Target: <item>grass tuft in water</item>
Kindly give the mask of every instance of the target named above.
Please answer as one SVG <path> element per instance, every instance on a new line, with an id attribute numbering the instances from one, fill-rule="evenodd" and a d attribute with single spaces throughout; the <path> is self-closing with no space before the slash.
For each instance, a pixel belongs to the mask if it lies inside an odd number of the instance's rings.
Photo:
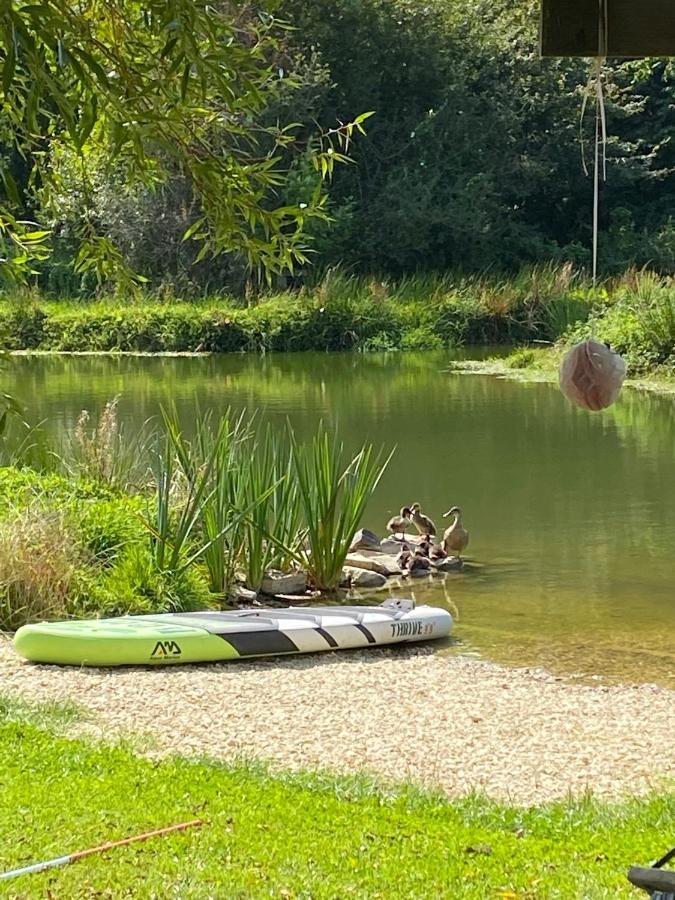
<path id="1" fill-rule="evenodd" d="M 294 470 L 307 531 L 302 559 L 313 585 L 320 590 L 335 590 L 339 585 L 346 556 L 367 504 L 378 484 L 394 451 L 383 462 L 381 453 L 375 453 L 370 445 L 365 445 L 350 461 L 345 457 L 343 445 L 321 425 L 316 435 L 308 446 L 300 447 L 291 432 Z"/>

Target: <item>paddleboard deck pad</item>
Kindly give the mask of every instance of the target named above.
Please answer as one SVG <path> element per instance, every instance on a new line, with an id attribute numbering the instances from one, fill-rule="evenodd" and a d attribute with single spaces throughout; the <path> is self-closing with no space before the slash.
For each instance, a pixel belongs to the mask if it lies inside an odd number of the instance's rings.
<path id="1" fill-rule="evenodd" d="M 416 607 L 412 601 L 389 599 L 379 606 L 292 607 L 284 609 L 257 608 L 230 612 L 215 611 L 129 616 L 105 619 L 33 624 L 22 626 L 14 636 L 14 646 L 20 655 L 32 662 L 82 666 L 157 665 L 207 662 L 320 651 L 370 647 L 442 638 L 451 633 L 452 616 L 443 609 L 427 606 Z"/>

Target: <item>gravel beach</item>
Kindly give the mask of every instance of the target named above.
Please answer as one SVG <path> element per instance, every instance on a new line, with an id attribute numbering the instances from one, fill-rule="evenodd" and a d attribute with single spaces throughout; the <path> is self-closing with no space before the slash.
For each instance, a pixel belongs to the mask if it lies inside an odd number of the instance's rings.
<path id="1" fill-rule="evenodd" d="M 332 653 L 304 657 L 156 669 L 74 669 L 28 664 L 19 659 L 9 642 L 0 638 L 0 693 L 38 701 L 71 701 L 89 709 L 93 715 L 77 726 L 77 733 L 110 739 L 130 733 L 151 736 L 151 753 L 177 752 L 229 760 L 238 758 L 261 759 L 283 769 L 327 768 L 340 772 L 364 771 L 395 780 L 409 779 L 439 788 L 455 796 L 475 791 L 518 804 L 532 804 L 591 791 L 601 797 L 635 795 L 673 783 L 675 776 L 675 692 L 654 685 L 588 686 L 532 669 L 511 669 L 471 658 L 440 656 L 429 647 Z"/>

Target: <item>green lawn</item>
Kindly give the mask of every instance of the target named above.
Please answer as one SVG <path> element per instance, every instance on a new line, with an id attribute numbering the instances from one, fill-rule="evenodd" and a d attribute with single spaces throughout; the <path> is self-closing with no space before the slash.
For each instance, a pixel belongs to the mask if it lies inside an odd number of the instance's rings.
<path id="1" fill-rule="evenodd" d="M 521 810 L 511 809 L 475 797 L 455 803 L 408 788 L 392 791 L 362 778 L 352 780 L 315 774 L 273 778 L 261 768 L 221 766 L 176 758 L 159 763 L 137 756 L 130 747 L 94 745 L 58 736 L 59 729 L 72 724 L 78 713 L 73 708 L 35 708 L 0 700 L 0 870 L 6 869 L 199 816 L 208 822 L 203 828 L 89 858 L 63 869 L 0 883 L 0 897 L 258 898 L 426 897 L 473 898 L 610 898 L 638 896 L 625 881 L 624 871 L 632 862 L 646 862 L 667 848 L 675 819 L 675 794 L 615 806 L 586 801 Z"/>

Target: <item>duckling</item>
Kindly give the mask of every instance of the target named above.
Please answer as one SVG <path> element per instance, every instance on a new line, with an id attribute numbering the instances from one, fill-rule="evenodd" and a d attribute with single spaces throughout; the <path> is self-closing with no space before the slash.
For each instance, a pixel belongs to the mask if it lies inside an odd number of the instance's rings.
<path id="1" fill-rule="evenodd" d="M 431 566 L 430 560 L 417 549 L 408 562 L 407 571 L 410 576 L 415 577 L 419 577 L 429 573 Z"/>
<path id="2" fill-rule="evenodd" d="M 406 570 L 408 563 L 412 556 L 412 552 L 407 544 L 403 544 L 403 546 L 396 558 L 396 562 L 399 568 L 403 572 Z"/>
<path id="3" fill-rule="evenodd" d="M 420 504 L 416 502 L 410 507 L 412 519 L 419 533 L 428 537 L 436 535 L 436 526 L 432 520 L 421 512 Z"/>
<path id="4" fill-rule="evenodd" d="M 404 536 L 407 528 L 411 525 L 411 511 L 409 507 L 403 507 L 400 511 L 400 515 L 392 517 L 388 522 L 386 526 L 387 530 L 395 537 L 398 535 Z"/>
<path id="5" fill-rule="evenodd" d="M 429 555 L 432 562 L 436 562 L 447 558 L 447 554 L 443 548 L 442 544 L 435 544 L 431 547 Z"/>
<path id="6" fill-rule="evenodd" d="M 451 526 L 445 530 L 443 538 L 443 548 L 447 554 L 456 554 L 458 558 L 461 558 L 461 554 L 467 547 L 469 540 L 469 532 L 463 527 L 462 520 L 462 509 L 454 505 L 444 516 L 454 515 L 455 519 Z"/>
<path id="7" fill-rule="evenodd" d="M 429 557 L 431 549 L 431 544 L 428 538 L 430 536 L 425 536 L 425 539 L 419 542 L 415 551 L 416 554 L 421 555 L 425 557 Z"/>

